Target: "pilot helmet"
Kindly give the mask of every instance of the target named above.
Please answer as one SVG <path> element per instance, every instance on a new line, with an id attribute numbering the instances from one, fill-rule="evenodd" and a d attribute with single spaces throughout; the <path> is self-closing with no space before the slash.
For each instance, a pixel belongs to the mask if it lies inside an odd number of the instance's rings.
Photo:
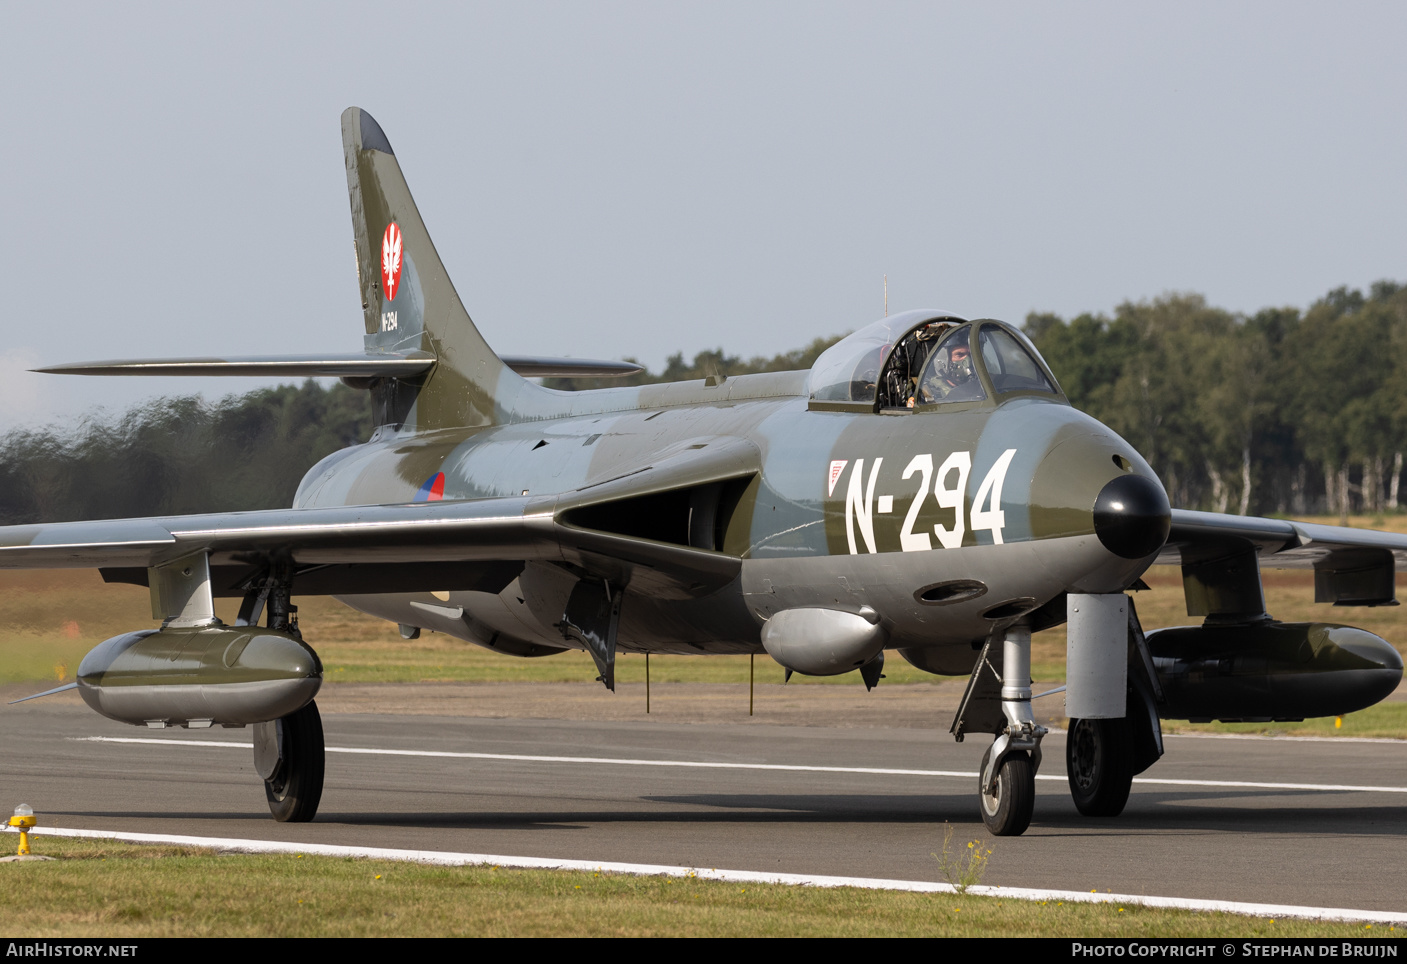
<path id="1" fill-rule="evenodd" d="M 971 379 L 974 373 L 968 339 L 963 332 L 941 347 L 942 356 L 938 366 L 939 374 L 955 385 L 962 384 Z M 954 361 L 953 354 L 958 349 L 963 349 L 966 353 L 963 358 Z"/>

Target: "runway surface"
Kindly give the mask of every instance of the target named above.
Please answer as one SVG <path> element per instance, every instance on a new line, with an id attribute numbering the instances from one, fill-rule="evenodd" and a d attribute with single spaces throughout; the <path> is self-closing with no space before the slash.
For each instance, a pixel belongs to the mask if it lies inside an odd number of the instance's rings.
<path id="1" fill-rule="evenodd" d="M 993 850 L 985 884 L 1394 911 L 1407 910 L 1407 743 L 1168 737 L 1168 754 L 1138 782 L 1122 817 L 1095 821 L 1076 813 L 1064 784 L 1064 734 L 1047 737 L 1037 793 L 1035 821 L 1024 837 L 989 840 L 975 809 L 975 773 L 985 742 L 954 743 L 946 733 L 920 728 L 493 718 L 324 711 L 329 752 L 322 808 L 312 824 L 280 825 L 270 819 L 248 746 L 249 730 L 145 730 L 104 720 L 73 700 L 60 697 L 3 708 L 0 746 L 0 809 L 29 802 L 45 825 L 73 827 L 862 877 L 941 880 L 935 858 L 948 821 L 959 845 L 981 836 Z"/>

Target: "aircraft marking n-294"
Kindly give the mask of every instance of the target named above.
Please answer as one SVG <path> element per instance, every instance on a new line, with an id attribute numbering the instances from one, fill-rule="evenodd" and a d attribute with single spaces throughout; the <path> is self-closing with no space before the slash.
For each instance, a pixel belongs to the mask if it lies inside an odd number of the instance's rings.
<path id="1" fill-rule="evenodd" d="M 341 118 L 364 326 L 362 351 L 311 356 L 251 356 L 74 363 L 43 370 L 75 374 L 240 374 L 338 377 L 371 393 L 377 428 L 368 441 L 331 455 L 306 473 L 291 509 L 0 527 L 0 568 L 98 567 L 107 580 L 148 585 L 159 625 L 107 639 L 84 658 L 75 685 L 89 706 L 112 718 L 147 727 L 253 726 L 256 766 L 278 820 L 311 820 L 323 793 L 323 735 L 315 703 L 322 667 L 297 622 L 296 596 L 323 593 L 398 624 L 407 637 L 427 628 L 522 658 L 585 649 L 611 689 L 617 652 L 768 653 L 790 671 L 822 675 L 856 670 L 872 689 L 888 656 L 969 681 L 951 733 L 991 738 L 977 786 L 982 817 L 995 834 L 1021 834 L 1030 823 L 1044 731 L 1031 714 L 1030 633 L 1068 621 L 1067 764 L 1071 793 L 1083 814 L 1109 817 L 1123 810 L 1133 777 L 1162 756 L 1161 719 L 1289 719 L 1346 713 L 1381 700 L 1400 682 L 1403 662 L 1394 647 L 1366 631 L 1330 623 L 1278 623 L 1266 613 L 1259 566 L 1313 568 L 1317 600 L 1344 605 L 1393 604 L 1395 565 L 1407 559 L 1407 538 L 1376 532 L 1171 509 L 1157 474 L 1124 439 L 1070 405 L 1038 352 L 1016 327 L 939 311 L 911 311 L 866 325 L 828 349 L 809 370 L 568 393 L 536 385 L 530 375 L 629 373 L 628 363 L 496 355 L 474 327 L 437 255 L 384 132 L 368 113 L 352 107 Z M 1144 633 L 1128 592 L 1154 562 L 1181 564 L 1188 610 L 1201 624 Z M 235 626 L 215 619 L 214 596 L 243 599 Z"/>
<path id="2" fill-rule="evenodd" d="M 950 453 L 934 473 L 934 455 L 923 453 L 914 456 L 905 467 L 899 480 L 919 479 L 917 490 L 905 494 L 907 508 L 898 538 L 898 549 L 905 552 L 930 550 L 936 544 L 949 549 L 961 548 L 965 533 L 989 532 L 987 543 L 1001 545 L 1005 516 L 1000 507 L 1003 482 L 1017 449 L 1008 449 L 998 456 L 978 486 L 969 510 L 963 503 L 972 466 L 971 452 L 963 451 Z M 864 459 L 854 460 L 845 500 L 847 545 L 851 554 L 893 550 L 891 545 L 876 549 L 875 516 L 893 514 L 896 494 L 875 494 L 875 486 L 884 460 L 882 456 L 873 459 L 866 478 Z M 923 529 L 931 513 L 925 511 L 930 500 L 947 513 L 947 522 L 931 522 L 932 535 Z M 839 465 L 851 464 L 847 459 Z"/>

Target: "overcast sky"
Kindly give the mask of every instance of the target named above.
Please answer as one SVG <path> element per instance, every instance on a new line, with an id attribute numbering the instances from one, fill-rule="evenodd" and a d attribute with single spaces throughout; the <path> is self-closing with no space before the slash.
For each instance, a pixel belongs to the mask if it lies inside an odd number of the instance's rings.
<path id="1" fill-rule="evenodd" d="M 244 391 L 251 382 L 69 378 L 20 374 L 35 364 L 117 357 L 359 350 L 361 329 L 339 129 L 339 112 L 353 103 L 372 112 L 387 133 L 448 269 L 476 323 L 499 352 L 638 358 L 656 368 L 674 351 L 774 354 L 881 316 L 886 273 L 891 311 L 925 306 L 1019 321 L 1032 309 L 1072 315 L 1175 291 L 1194 291 L 1235 312 L 1309 303 L 1333 287 L 1407 278 L 1407 4 L 1395 3 L 710 3 L 7 4 L 5 12 L 0 260 L 10 299 L 0 360 L 0 428 L 71 418 L 101 403 L 116 411 L 153 394 Z"/>

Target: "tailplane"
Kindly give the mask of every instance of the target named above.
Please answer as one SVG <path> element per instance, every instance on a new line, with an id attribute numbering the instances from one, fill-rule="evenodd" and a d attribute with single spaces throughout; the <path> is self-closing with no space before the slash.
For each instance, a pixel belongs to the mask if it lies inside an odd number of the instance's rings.
<path id="1" fill-rule="evenodd" d="M 641 372 L 639 364 L 593 359 L 497 355 L 490 349 L 465 311 L 425 228 L 386 136 L 372 116 L 354 106 L 342 114 L 342 128 L 365 331 L 363 352 L 116 359 L 60 364 L 34 370 L 56 374 L 103 375 L 334 377 L 372 392 L 375 423 L 417 431 L 486 426 L 524 418 L 562 414 L 570 407 L 560 395 L 521 377 L 618 377 Z"/>
<path id="2" fill-rule="evenodd" d="M 438 360 L 429 374 L 411 378 L 379 378 L 371 383 L 377 424 L 395 424 L 419 431 L 498 424 L 544 405 L 551 394 L 515 373 L 485 342 L 464 308 L 444 268 L 414 202 L 388 139 L 371 114 L 352 106 L 341 117 L 367 353 L 429 352 Z"/>

